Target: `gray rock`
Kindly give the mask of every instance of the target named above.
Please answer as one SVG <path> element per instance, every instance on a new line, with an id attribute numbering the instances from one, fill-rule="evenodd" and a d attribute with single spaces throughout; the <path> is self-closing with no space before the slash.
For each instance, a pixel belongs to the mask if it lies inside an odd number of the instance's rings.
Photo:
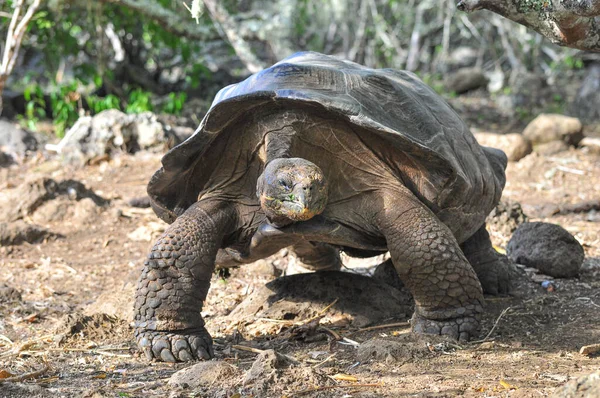
<path id="1" fill-rule="evenodd" d="M 21 301 L 22 297 L 20 291 L 13 287 L 5 284 L 0 284 L 0 302 L 6 303 L 16 301 Z"/>
<path id="2" fill-rule="evenodd" d="M 132 153 L 141 149 L 158 148 L 162 150 L 173 146 L 181 141 L 170 127 L 164 126 L 154 114 L 150 112 L 139 114 L 126 114 L 120 111 L 112 109 L 101 112 L 93 117 L 81 117 L 67 133 L 58 145 L 47 145 L 48 149 L 59 153 L 65 161 L 77 164 L 84 164 L 95 158 L 114 154 L 119 151 L 128 153 Z"/>
<path id="3" fill-rule="evenodd" d="M 0 120 L 0 147 L 10 154 L 15 154 L 19 156 L 24 156 L 29 151 L 36 151 L 38 148 L 38 141 L 33 134 L 20 128 L 12 123 L 4 120 Z"/>
<path id="4" fill-rule="evenodd" d="M 600 121 L 600 63 L 595 63 L 590 66 L 573 103 L 572 112 L 583 121 L 591 123 Z"/>
<path id="5" fill-rule="evenodd" d="M 487 85 L 487 79 L 481 69 L 477 68 L 463 68 L 449 75 L 446 80 L 446 88 L 450 91 L 460 94 L 483 87 Z"/>
<path id="6" fill-rule="evenodd" d="M 487 132 L 483 133 L 474 133 L 474 135 L 479 144 L 485 146 L 500 149 L 506 153 L 509 161 L 518 161 L 532 152 L 532 146 L 531 142 L 520 134 L 499 134 Z"/>
<path id="7" fill-rule="evenodd" d="M 403 362 L 417 358 L 423 358 L 431 356 L 432 351 L 427 346 L 446 346 L 450 343 L 454 343 L 448 338 L 443 336 L 427 335 L 420 335 L 409 333 L 405 333 L 390 339 L 386 339 L 378 338 L 364 342 L 358 347 L 357 358 L 361 363 L 366 363 L 373 360 L 378 361 L 384 361 L 388 363 L 397 362 Z"/>
<path id="8" fill-rule="evenodd" d="M 271 349 L 269 349 L 259 354 L 253 364 L 250 370 L 245 374 L 243 384 L 245 385 L 260 380 L 261 383 L 268 383 L 276 374 L 278 370 L 290 365 L 291 361 L 286 357 L 278 353 Z"/>
<path id="9" fill-rule="evenodd" d="M 583 138 L 583 125 L 579 119 L 558 114 L 541 114 L 530 122 L 523 132 L 523 136 L 531 141 L 534 145 L 546 143 L 554 141 L 562 141 L 569 145 L 577 145 Z"/>
<path id="10" fill-rule="evenodd" d="M 557 388 L 551 398 L 595 398 L 600 397 L 600 371 L 597 371 L 588 375 L 582 376 L 565 384 L 564 386 Z"/>
<path id="11" fill-rule="evenodd" d="M 567 231 L 558 225 L 541 222 L 527 222 L 518 227 L 507 245 L 507 255 L 514 262 L 538 269 L 543 273 L 555 277 L 573 277 L 578 275 L 584 258 L 584 250 L 580 243 Z"/>
<path id="12" fill-rule="evenodd" d="M 224 378 L 234 377 L 238 372 L 237 368 L 223 361 L 204 361 L 178 371 L 172 375 L 168 382 L 168 385 L 194 389 L 200 387 L 207 387 L 216 383 L 217 383 Z"/>
<path id="13" fill-rule="evenodd" d="M 10 223 L 0 223 L 0 245 L 5 246 L 21 244 L 25 242 L 30 243 L 35 243 L 49 237 L 59 236 L 37 225 L 28 224 L 20 220 Z"/>
<path id="14" fill-rule="evenodd" d="M 523 72 L 516 75 L 512 81 L 511 86 L 512 92 L 510 96 L 514 107 L 528 107 L 532 105 L 539 105 L 543 103 L 545 99 L 544 90 L 547 85 L 543 77 L 535 73 Z"/>

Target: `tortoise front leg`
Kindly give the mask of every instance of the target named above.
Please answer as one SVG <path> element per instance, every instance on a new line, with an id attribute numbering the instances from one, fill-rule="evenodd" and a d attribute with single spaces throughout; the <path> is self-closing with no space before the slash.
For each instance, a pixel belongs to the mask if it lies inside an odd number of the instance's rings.
<path id="1" fill-rule="evenodd" d="M 479 315 L 482 311 L 483 297 L 481 285 L 474 270 L 465 257 L 451 231 L 427 208 L 408 193 L 394 194 L 384 196 L 383 203 L 384 208 L 380 215 L 379 225 L 386 238 L 392 260 L 401 280 L 411 292 L 415 301 L 415 312 L 412 319 L 412 331 L 420 333 L 448 335 L 457 339 L 467 340 L 479 331 Z"/>
<path id="2" fill-rule="evenodd" d="M 235 224 L 235 212 L 233 206 L 226 203 L 213 201 L 201 201 L 192 206 L 172 224 L 156 242 L 147 258 L 137 287 L 135 303 L 135 334 L 138 345 L 148 359 L 154 358 L 168 362 L 185 361 L 196 359 L 208 359 L 213 357 L 212 340 L 204 326 L 204 322 L 200 314 L 203 302 L 207 295 L 215 265 L 216 254 L 225 236 L 233 231 Z"/>

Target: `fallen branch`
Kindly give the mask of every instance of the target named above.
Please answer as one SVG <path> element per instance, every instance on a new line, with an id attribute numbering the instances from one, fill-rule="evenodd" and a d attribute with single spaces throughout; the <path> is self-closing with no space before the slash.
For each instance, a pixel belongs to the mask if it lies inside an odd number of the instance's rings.
<path id="1" fill-rule="evenodd" d="M 46 373 L 49 369 L 49 368 L 46 364 L 42 369 L 17 376 L 1 379 L 0 380 L 0 384 L 4 383 L 13 382 L 20 382 L 29 379 L 38 377 Z"/>
<path id="2" fill-rule="evenodd" d="M 459 0 L 456 5 L 459 10 L 470 12 L 477 10 L 486 9 L 532 29 L 551 40 L 554 44 L 590 51 L 600 51 L 600 0 L 581 0 L 577 1 L 557 0 Z"/>
<path id="3" fill-rule="evenodd" d="M 374 326 L 358 329 L 357 333 L 358 332 L 370 331 L 383 329 L 401 327 L 409 327 L 410 323 L 406 321 L 407 322 L 401 322 Z"/>

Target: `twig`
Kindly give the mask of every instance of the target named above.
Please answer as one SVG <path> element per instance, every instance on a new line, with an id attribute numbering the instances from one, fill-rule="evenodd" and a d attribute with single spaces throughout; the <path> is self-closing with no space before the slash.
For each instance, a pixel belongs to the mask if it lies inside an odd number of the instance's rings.
<path id="1" fill-rule="evenodd" d="M 264 352 L 265 351 L 256 348 L 240 345 L 232 345 L 231 348 L 236 349 L 241 351 L 245 351 L 260 354 Z"/>
<path id="2" fill-rule="evenodd" d="M 302 395 L 314 392 L 321 391 L 329 390 L 339 388 L 345 389 L 350 388 L 373 388 L 382 387 L 385 385 L 382 383 L 373 383 L 369 384 L 357 384 L 341 385 L 329 386 L 317 387 L 303 390 L 290 393 L 290 396 L 295 396 Z"/>
<path id="3" fill-rule="evenodd" d="M 312 368 L 316 368 L 322 365 L 330 360 L 335 356 L 337 355 L 337 353 L 333 353 L 333 354 L 329 356 L 325 359 L 323 361 L 319 362 L 316 364 L 312 366 Z"/>
<path id="4" fill-rule="evenodd" d="M 486 342 L 497 326 L 500 320 L 512 307 L 508 306 L 510 307 L 508 307 L 502 311 L 496 320 L 492 328 L 485 337 L 484 339 L 477 341 L 472 342 L 472 344 L 476 344 Z"/>
<path id="5" fill-rule="evenodd" d="M 49 368 L 46 364 L 42 369 L 28 373 L 27 373 L 17 376 L 1 379 L 0 380 L 0 384 L 10 382 L 19 382 L 40 376 L 47 372 Z"/>
<path id="6" fill-rule="evenodd" d="M 361 332 L 368 331 L 384 329 L 389 328 L 402 327 L 406 327 L 410 326 L 410 322 L 397 322 L 399 323 L 394 323 L 382 325 L 378 325 L 359 329 L 358 330 L 357 332 Z"/>
<path id="7" fill-rule="evenodd" d="M 336 341 L 342 340 L 343 338 L 342 336 L 333 330 L 329 328 L 324 326 L 321 326 L 318 328 L 322 329 L 333 336 Z"/>

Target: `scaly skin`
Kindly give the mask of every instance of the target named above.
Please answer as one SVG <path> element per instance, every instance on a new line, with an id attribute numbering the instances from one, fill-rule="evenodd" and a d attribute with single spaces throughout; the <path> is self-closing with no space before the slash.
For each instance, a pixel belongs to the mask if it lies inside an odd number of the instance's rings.
<path id="1" fill-rule="evenodd" d="M 154 245 L 148 257 L 138 284 L 135 300 L 135 335 L 139 346 L 148 359 L 156 358 L 167 362 L 188 361 L 195 359 L 208 359 L 213 357 L 212 340 L 205 328 L 200 312 L 210 286 L 211 277 L 214 270 L 216 255 L 224 237 L 233 230 L 235 223 L 235 212 L 230 205 L 214 201 L 201 201 L 192 206 L 170 226 Z"/>
<path id="2" fill-rule="evenodd" d="M 440 222 L 434 214 L 415 200 L 404 198 L 396 198 L 394 202 L 401 206 L 384 212 L 380 224 L 387 241 L 394 265 L 402 281 L 411 292 L 415 301 L 415 312 L 412 319 L 412 331 L 419 333 L 447 335 L 464 342 L 479 332 L 479 315 L 483 310 L 483 295 L 480 283 L 474 270 L 465 257 L 453 235 L 446 225 Z"/>
<path id="3" fill-rule="evenodd" d="M 499 253 L 493 248 L 489 235 L 484 224 L 475 234 L 461 245 L 463 252 L 475 271 L 483 288 L 484 293 L 495 295 L 509 293 L 511 278 L 516 272 L 514 268 L 506 256 Z"/>

